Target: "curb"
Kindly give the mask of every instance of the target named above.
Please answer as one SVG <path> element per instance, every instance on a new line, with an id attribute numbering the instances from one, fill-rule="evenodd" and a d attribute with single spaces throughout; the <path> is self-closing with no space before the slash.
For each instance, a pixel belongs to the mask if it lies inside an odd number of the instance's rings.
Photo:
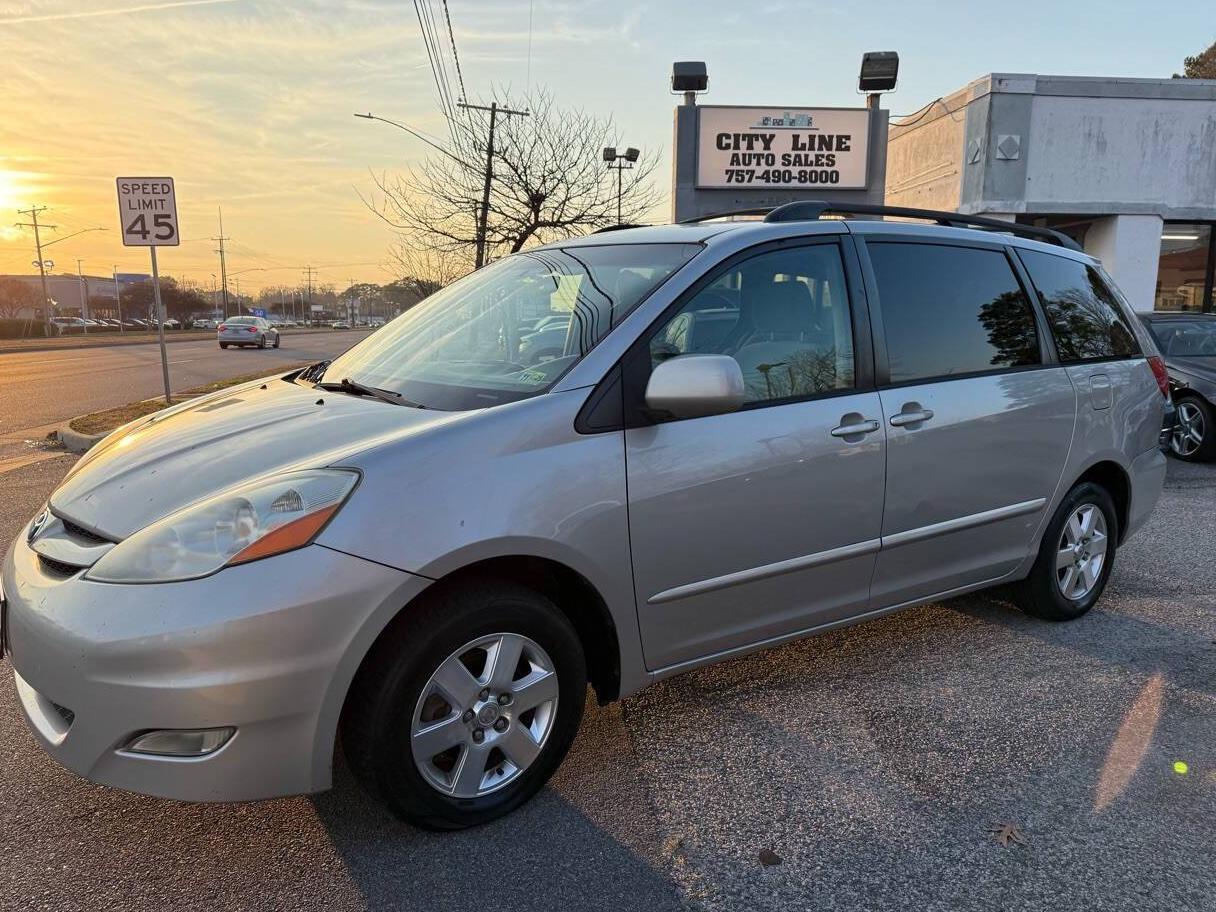
<path id="1" fill-rule="evenodd" d="M 63 424 L 54 434 L 56 438 L 69 452 L 80 454 L 85 453 L 106 436 L 108 432 L 97 434 L 85 434 L 72 430 L 68 424 Z"/>

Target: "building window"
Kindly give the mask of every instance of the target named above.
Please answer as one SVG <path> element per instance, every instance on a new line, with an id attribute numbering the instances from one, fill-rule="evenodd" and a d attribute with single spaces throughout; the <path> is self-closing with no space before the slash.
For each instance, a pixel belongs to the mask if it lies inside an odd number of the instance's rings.
<path id="1" fill-rule="evenodd" d="M 1154 309 L 1169 311 L 1212 311 L 1212 274 L 1214 261 L 1212 224 L 1167 222 L 1163 226 Z"/>

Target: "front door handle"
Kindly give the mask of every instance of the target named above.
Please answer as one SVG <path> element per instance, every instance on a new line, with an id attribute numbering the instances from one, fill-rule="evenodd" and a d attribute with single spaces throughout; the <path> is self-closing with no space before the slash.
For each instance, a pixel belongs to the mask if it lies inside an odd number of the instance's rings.
<path id="1" fill-rule="evenodd" d="M 902 427 L 919 424 L 933 418 L 934 413 L 931 409 L 923 408 L 909 411 L 902 411 L 890 418 L 889 423 L 893 426 L 898 427 Z"/>
<path id="2" fill-rule="evenodd" d="M 864 435 L 878 430 L 880 426 L 879 421 L 872 419 L 861 419 L 857 416 L 859 420 L 854 420 L 833 428 L 830 432 L 833 437 L 844 438 Z M 846 420 L 853 416 L 845 416 Z"/>

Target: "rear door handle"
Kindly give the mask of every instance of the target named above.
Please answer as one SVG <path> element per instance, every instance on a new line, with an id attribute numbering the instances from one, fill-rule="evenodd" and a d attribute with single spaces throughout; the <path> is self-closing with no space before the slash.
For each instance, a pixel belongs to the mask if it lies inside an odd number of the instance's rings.
<path id="1" fill-rule="evenodd" d="M 912 411 L 903 411 L 891 417 L 889 422 L 892 426 L 901 427 L 917 424 L 930 420 L 934 417 L 934 412 L 930 409 L 920 409 Z"/>
<path id="2" fill-rule="evenodd" d="M 878 420 L 868 419 L 853 422 L 835 427 L 830 432 L 832 436 L 840 438 L 859 436 L 877 431 L 880 426 Z"/>

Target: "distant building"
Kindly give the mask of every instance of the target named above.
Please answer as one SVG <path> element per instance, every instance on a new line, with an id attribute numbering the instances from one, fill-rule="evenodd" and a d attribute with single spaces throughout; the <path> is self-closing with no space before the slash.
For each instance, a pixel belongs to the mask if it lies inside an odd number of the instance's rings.
<path id="1" fill-rule="evenodd" d="M 1047 226 L 1070 235 L 1105 264 L 1137 310 L 1171 309 L 1212 310 L 1216 235 L 1216 80 L 1097 78 L 998 73 L 984 76 L 908 117 L 890 123 L 887 148 L 886 204 L 995 216 L 1020 223 Z"/>
<path id="2" fill-rule="evenodd" d="M 95 316 L 108 317 L 117 316 L 115 283 L 113 275 L 99 276 L 86 274 L 82 277 L 72 274 L 57 274 L 46 276 L 47 292 L 53 303 L 53 316 Z M 41 280 L 38 274 L 10 274 L 0 275 L 0 279 L 14 279 L 28 285 L 41 297 Z M 124 290 L 131 285 L 145 280 L 149 277 L 140 274 L 120 274 L 118 284 Z M 40 307 L 23 308 L 17 317 L 21 319 L 43 319 Z M 107 298 L 110 305 L 103 304 L 90 308 L 87 302 L 89 298 Z"/>

